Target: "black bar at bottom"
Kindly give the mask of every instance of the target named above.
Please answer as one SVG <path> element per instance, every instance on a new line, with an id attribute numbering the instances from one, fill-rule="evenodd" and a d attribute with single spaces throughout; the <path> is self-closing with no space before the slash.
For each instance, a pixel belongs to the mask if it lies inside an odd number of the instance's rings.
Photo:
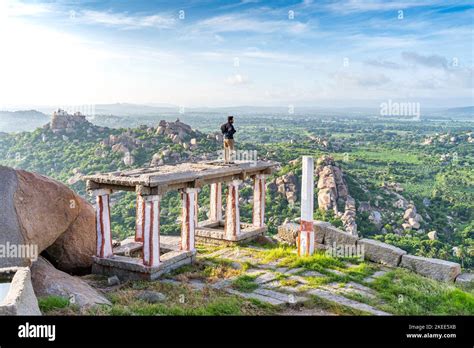
<path id="1" fill-rule="evenodd" d="M 448 317 L 444 316 L 418 317 L 339 317 L 171 317 L 88 317 L 84 316 L 70 317 L 44 317 L 0 317 L 0 346 L 4 348 L 10 345 L 65 344 L 128 344 L 135 345 L 148 343 L 173 344 L 193 344 L 220 345 L 224 343 L 249 345 L 284 344 L 294 346 L 300 344 L 341 344 L 362 345 L 399 344 L 429 345 L 472 346 L 474 335 L 474 317 Z M 37 327 L 33 325 L 55 325 L 53 341 L 50 327 Z M 41 334 L 48 337 L 18 337 L 22 335 L 31 336 Z"/>

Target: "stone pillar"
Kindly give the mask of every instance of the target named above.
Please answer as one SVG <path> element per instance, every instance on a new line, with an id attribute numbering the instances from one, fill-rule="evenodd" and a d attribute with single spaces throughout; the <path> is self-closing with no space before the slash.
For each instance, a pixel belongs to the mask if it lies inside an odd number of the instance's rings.
<path id="1" fill-rule="evenodd" d="M 143 237 L 143 265 L 153 267 L 158 266 L 160 262 L 160 246 L 159 242 L 160 230 L 159 220 L 160 210 L 160 195 L 151 195 L 149 196 L 143 196 L 144 204 Z"/>
<path id="2" fill-rule="evenodd" d="M 113 256 L 112 240 L 110 218 L 109 195 L 110 197 L 111 190 L 101 189 L 93 190 L 92 193 L 96 198 L 96 220 L 97 242 L 97 251 L 96 255 L 101 258 L 107 258 Z"/>
<path id="3" fill-rule="evenodd" d="M 144 225 L 145 215 L 145 201 L 142 195 L 138 194 L 136 200 L 136 224 L 135 241 L 138 242 L 143 242 Z"/>
<path id="4" fill-rule="evenodd" d="M 219 183 L 215 183 L 211 184 L 210 189 L 210 215 L 209 217 L 211 221 L 218 221 L 222 220 L 222 185 L 219 181 Z"/>
<path id="5" fill-rule="evenodd" d="M 194 224 L 195 230 L 198 226 L 199 220 L 199 210 L 198 197 L 200 189 L 198 189 L 195 191 L 194 200 L 194 220 L 195 222 Z"/>
<path id="6" fill-rule="evenodd" d="M 264 227 L 265 205 L 266 190 L 265 181 L 265 174 L 257 174 L 254 178 L 253 203 L 253 227 Z"/>
<path id="7" fill-rule="evenodd" d="M 186 251 L 191 251 L 195 250 L 195 230 L 197 218 L 197 200 L 198 188 L 188 188 L 181 191 L 182 200 L 182 223 L 181 236 L 180 249 Z"/>
<path id="8" fill-rule="evenodd" d="M 314 161 L 312 156 L 303 156 L 302 161 L 302 178 L 301 201 L 301 216 L 300 229 L 298 239 L 298 256 L 306 256 L 314 254 L 315 244 L 315 234 L 313 228 L 314 193 Z"/>
<path id="9" fill-rule="evenodd" d="M 240 224 L 239 201 L 239 185 L 243 182 L 240 180 L 234 180 L 228 184 L 227 202 L 226 211 L 224 231 L 225 237 L 228 239 L 232 239 L 240 235 Z"/>

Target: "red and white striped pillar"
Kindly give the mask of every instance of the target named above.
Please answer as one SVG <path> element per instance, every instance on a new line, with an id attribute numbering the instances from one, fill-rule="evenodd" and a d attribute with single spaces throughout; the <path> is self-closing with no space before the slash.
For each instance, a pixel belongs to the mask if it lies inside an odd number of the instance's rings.
<path id="1" fill-rule="evenodd" d="M 240 235 L 240 223 L 239 200 L 239 185 L 243 182 L 240 180 L 234 180 L 228 184 L 227 200 L 225 221 L 224 232 L 225 236 L 229 239 L 235 238 L 236 236 Z"/>
<path id="2" fill-rule="evenodd" d="M 187 188 L 181 191 L 182 203 L 182 221 L 181 238 L 180 249 L 186 251 L 191 251 L 195 250 L 195 231 L 197 220 L 197 200 L 198 188 Z"/>
<path id="3" fill-rule="evenodd" d="M 97 190 L 93 190 L 92 193 L 96 198 L 96 221 L 97 243 L 97 251 L 96 255 L 101 258 L 107 258 L 113 256 L 112 240 L 110 218 L 109 195 L 110 197 L 111 190 L 105 189 L 99 189 Z"/>
<path id="4" fill-rule="evenodd" d="M 197 189 L 194 196 L 194 227 L 196 228 L 198 227 L 199 219 L 199 208 L 198 201 L 199 189 Z"/>
<path id="5" fill-rule="evenodd" d="M 150 195 L 148 196 L 143 196 L 144 206 L 143 233 L 143 265 L 153 267 L 158 266 L 160 262 L 160 247 L 159 243 L 160 231 L 159 219 L 160 211 L 160 195 Z"/>
<path id="6" fill-rule="evenodd" d="M 253 227 L 264 227 L 265 205 L 266 190 L 265 189 L 265 174 L 257 174 L 254 178 L 253 203 Z"/>
<path id="7" fill-rule="evenodd" d="M 298 239 L 298 256 L 308 256 L 313 254 L 315 249 L 315 235 L 313 227 L 314 194 L 314 161 L 312 156 L 303 156 L 302 161 L 302 178 L 301 201 L 301 216 L 300 229 Z"/>
<path id="8" fill-rule="evenodd" d="M 213 221 L 218 221 L 222 220 L 222 185 L 219 181 L 219 183 L 215 183 L 211 184 L 210 189 L 210 220 Z"/>
<path id="9" fill-rule="evenodd" d="M 136 224 L 135 241 L 138 242 L 143 242 L 144 225 L 145 215 L 145 201 L 142 195 L 138 194 L 136 200 Z"/>

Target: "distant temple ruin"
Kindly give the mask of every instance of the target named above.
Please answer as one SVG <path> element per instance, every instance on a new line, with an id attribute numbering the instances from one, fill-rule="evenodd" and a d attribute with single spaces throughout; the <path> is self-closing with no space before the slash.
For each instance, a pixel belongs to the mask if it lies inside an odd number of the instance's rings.
<path id="1" fill-rule="evenodd" d="M 53 132 L 64 130 L 67 132 L 68 130 L 72 130 L 79 125 L 89 123 L 86 119 L 86 116 L 80 113 L 81 112 L 76 112 L 72 115 L 68 114 L 68 112 L 59 108 L 57 111 L 53 112 L 50 124 L 50 127 Z"/>

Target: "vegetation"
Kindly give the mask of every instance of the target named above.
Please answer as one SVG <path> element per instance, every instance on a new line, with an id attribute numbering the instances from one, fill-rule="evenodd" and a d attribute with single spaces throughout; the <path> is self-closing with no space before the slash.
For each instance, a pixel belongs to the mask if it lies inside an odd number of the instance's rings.
<path id="1" fill-rule="evenodd" d="M 376 279 L 371 286 L 377 290 L 378 297 L 381 302 L 381 308 L 395 314 L 402 315 L 471 315 L 474 313 L 474 293 L 465 292 L 450 284 L 438 282 L 433 280 L 418 276 L 406 270 L 400 269 L 396 269 Z"/>
<path id="2" fill-rule="evenodd" d="M 50 312 L 55 311 L 59 309 L 63 309 L 69 307 L 70 304 L 68 299 L 60 296 L 49 296 L 45 297 L 40 297 L 38 300 L 38 304 L 41 311 L 46 314 Z"/>
<path id="3" fill-rule="evenodd" d="M 282 164 L 281 169 L 268 180 L 292 172 L 299 178 L 301 171 L 301 163 L 290 162 L 306 155 L 317 157 L 326 154 L 333 156 L 344 172 L 350 193 L 355 198 L 357 207 L 364 201 L 380 212 L 383 220 L 381 226 L 376 226 L 369 218 L 369 213 L 357 213 L 356 221 L 361 235 L 399 246 L 416 255 L 440 258 L 461 263 L 466 270 L 474 267 L 474 177 L 473 124 L 471 120 L 453 119 L 423 119 L 419 122 L 397 120 L 372 116 L 360 117 L 301 115 L 253 115 L 236 117 L 238 150 L 257 150 L 259 158 L 275 160 Z M 32 132 L 25 132 L 0 136 L 0 164 L 33 171 L 58 179 L 85 196 L 85 186 L 83 181 L 68 181 L 78 173 L 87 174 L 147 166 L 153 155 L 169 149 L 185 159 L 192 155 L 215 154 L 221 145 L 201 132 L 197 137 L 197 149 L 190 151 L 148 128 L 157 124 L 157 118 L 122 118 L 114 116 L 113 121 L 105 124 L 135 127 L 117 129 L 85 125 L 68 134 L 56 134 L 45 128 L 39 128 Z M 133 193 L 119 193 L 112 197 L 112 225 L 114 238 L 123 238 L 134 234 L 135 218 L 135 197 Z M 279 225 L 285 220 L 299 217 L 299 191 L 295 205 L 289 204 L 286 198 L 277 192 L 267 192 L 266 219 L 270 233 L 276 233 Z M 178 193 L 169 193 L 162 199 L 161 230 L 163 234 L 179 234 L 180 200 Z M 125 132 L 141 142 L 142 146 L 132 150 L 135 161 L 129 165 L 125 165 L 122 153 L 114 151 L 102 141 L 112 135 L 117 136 Z M 403 209 L 394 207 L 395 194 L 401 195 L 416 206 L 423 219 L 419 230 L 404 230 L 401 226 L 403 222 Z M 203 132 L 217 132 L 222 115 L 185 114 L 182 119 Z M 250 181 L 241 188 L 241 215 L 243 223 L 251 221 L 252 207 Z M 209 200 L 209 187 L 204 187 L 199 196 L 200 219 L 205 219 Z M 314 217 L 341 227 L 341 221 L 330 212 L 322 212 L 316 208 Z M 389 183 L 398 183 L 402 191 L 396 192 L 388 186 Z M 437 231 L 437 240 L 430 240 L 427 234 L 431 231 Z M 140 127 L 137 121 L 148 124 Z"/>

